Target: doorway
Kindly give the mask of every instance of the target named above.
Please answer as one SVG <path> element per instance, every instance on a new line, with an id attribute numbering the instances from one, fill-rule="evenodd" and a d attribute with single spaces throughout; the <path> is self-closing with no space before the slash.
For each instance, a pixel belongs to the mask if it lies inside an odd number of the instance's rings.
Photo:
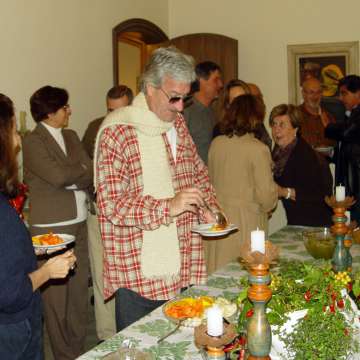
<path id="1" fill-rule="evenodd" d="M 113 63 L 114 85 L 121 83 L 128 86 L 137 94 L 139 77 L 148 58 L 155 49 L 161 46 L 166 46 L 173 45 L 185 53 L 192 55 L 197 63 L 208 60 L 215 62 L 221 67 L 223 75 L 224 83 L 237 78 L 238 74 L 238 44 L 237 40 L 223 35 L 207 33 L 188 34 L 169 39 L 165 33 L 156 25 L 144 19 L 131 19 L 117 25 L 113 30 Z M 222 96 L 214 104 L 214 109 L 220 119 L 222 103 Z"/>
<path id="2" fill-rule="evenodd" d="M 114 85 L 123 84 L 129 87 L 133 90 L 134 94 L 138 94 L 138 84 L 140 75 L 149 55 L 153 50 L 152 45 L 166 42 L 168 39 L 167 35 L 156 25 L 144 19 L 131 19 L 117 25 L 113 30 L 112 34 L 113 40 L 113 75 Z"/>

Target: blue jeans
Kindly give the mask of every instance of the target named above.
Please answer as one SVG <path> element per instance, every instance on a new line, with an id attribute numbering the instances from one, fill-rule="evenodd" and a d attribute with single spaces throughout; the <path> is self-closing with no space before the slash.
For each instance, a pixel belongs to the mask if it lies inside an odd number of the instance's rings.
<path id="1" fill-rule="evenodd" d="M 115 294 L 115 303 L 116 325 L 117 331 L 120 331 L 151 312 L 158 307 L 165 303 L 167 301 L 155 300 L 151 300 L 141 296 L 135 292 L 131 290 L 124 288 L 119 288 Z"/>
<path id="2" fill-rule="evenodd" d="M 31 317 L 14 324 L 0 324 L 0 359 L 13 360 L 43 360 L 42 337 L 42 319 L 40 311 L 36 314 L 32 314 Z"/>

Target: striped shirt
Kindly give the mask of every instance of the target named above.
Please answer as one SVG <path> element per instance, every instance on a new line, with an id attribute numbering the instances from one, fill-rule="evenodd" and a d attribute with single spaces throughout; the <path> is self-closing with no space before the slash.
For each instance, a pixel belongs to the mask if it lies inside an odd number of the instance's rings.
<path id="1" fill-rule="evenodd" d="M 115 125 L 104 129 L 100 140 L 97 166 L 98 182 L 97 200 L 99 209 L 99 219 L 104 248 L 104 292 L 105 298 L 110 297 L 120 287 L 131 289 L 142 296 L 152 300 L 167 300 L 178 294 L 181 288 L 193 284 L 202 284 L 206 282 L 206 272 L 202 241 L 200 236 L 191 232 L 191 228 L 203 220 L 201 209 L 198 215 L 187 212 L 180 215 L 174 221 L 170 215 L 170 199 L 156 199 L 149 195 L 143 193 L 142 173 L 139 148 L 136 132 L 132 126 L 124 125 Z M 142 245 L 142 233 L 157 228 L 162 225 L 167 225 L 176 220 L 181 260 L 180 278 L 171 282 L 165 282 L 161 279 L 148 279 L 143 277 L 141 270 L 140 258 Z M 214 191 L 209 181 L 208 170 L 199 156 L 184 121 L 183 117 L 179 115 L 174 124 L 177 134 L 176 162 L 174 160 L 169 142 L 165 132 L 162 136 L 166 147 L 174 189 L 175 193 L 190 187 L 197 187 L 205 194 L 207 203 L 215 206 Z M 156 154 L 154 154 L 154 171 L 156 171 Z"/>

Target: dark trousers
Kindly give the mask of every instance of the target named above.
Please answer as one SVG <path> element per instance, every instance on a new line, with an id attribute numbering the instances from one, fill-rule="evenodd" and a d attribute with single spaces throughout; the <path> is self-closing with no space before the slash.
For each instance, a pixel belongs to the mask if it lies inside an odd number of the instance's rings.
<path id="1" fill-rule="evenodd" d="M 75 269 L 64 279 L 53 279 L 47 282 L 41 290 L 43 301 L 45 323 L 49 336 L 54 358 L 57 360 L 72 360 L 84 353 L 85 349 L 84 347 L 85 343 L 87 320 L 88 292 L 88 267 L 89 269 L 87 238 L 87 229 L 86 222 L 58 227 L 45 228 L 35 227 L 31 227 L 32 236 L 47 233 L 51 231 L 54 233 L 67 233 L 75 236 L 74 250 L 77 260 Z M 43 264 L 47 259 L 39 261 L 39 266 Z M 56 256 L 57 252 L 46 257 Z"/>
<path id="2" fill-rule="evenodd" d="M 0 359 L 13 360 L 43 360 L 42 335 L 42 319 L 40 306 L 30 317 L 20 322 L 13 324 L 5 324 L 7 325 L 0 324 Z"/>
<path id="3" fill-rule="evenodd" d="M 119 288 L 115 294 L 115 305 L 116 323 L 117 331 L 120 331 L 138 320 L 151 312 L 158 307 L 165 303 L 165 301 L 150 300 L 141 296 L 135 292 L 131 290 L 124 288 Z"/>

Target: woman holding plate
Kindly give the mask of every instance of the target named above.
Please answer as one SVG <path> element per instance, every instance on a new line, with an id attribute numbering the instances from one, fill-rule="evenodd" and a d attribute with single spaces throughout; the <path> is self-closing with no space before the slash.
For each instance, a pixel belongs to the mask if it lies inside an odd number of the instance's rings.
<path id="1" fill-rule="evenodd" d="M 30 106 L 32 115 L 37 125 L 33 131 L 23 139 L 24 179 L 29 187 L 30 210 L 29 217 L 30 230 L 33 235 L 39 235 L 51 232 L 75 235 L 74 251 L 77 257 L 77 266 L 67 279 L 49 282 L 42 292 L 45 320 L 54 356 L 58 360 L 71 360 L 76 358 L 84 352 L 87 320 L 88 257 L 86 220 L 87 216 L 87 206 L 86 202 L 89 187 L 92 183 L 92 164 L 77 135 L 73 130 L 64 129 L 68 124 L 71 111 L 68 101 L 69 97 L 66 90 L 50 86 L 44 86 L 35 92 L 30 99 Z"/>
<path id="2" fill-rule="evenodd" d="M 39 360 L 43 358 L 42 353 L 42 314 L 40 294 L 38 289 L 50 279 L 65 278 L 76 260 L 71 250 L 60 255 L 52 257 L 38 269 L 35 255 L 30 236 L 25 225 L 17 212 L 10 204 L 10 200 L 16 197 L 19 187 L 17 175 L 18 171 L 16 156 L 20 148 L 20 139 L 17 133 L 13 104 L 7 96 L 0 94 L 0 246 L 0 358 L 8 360 L 17 359 Z"/>

